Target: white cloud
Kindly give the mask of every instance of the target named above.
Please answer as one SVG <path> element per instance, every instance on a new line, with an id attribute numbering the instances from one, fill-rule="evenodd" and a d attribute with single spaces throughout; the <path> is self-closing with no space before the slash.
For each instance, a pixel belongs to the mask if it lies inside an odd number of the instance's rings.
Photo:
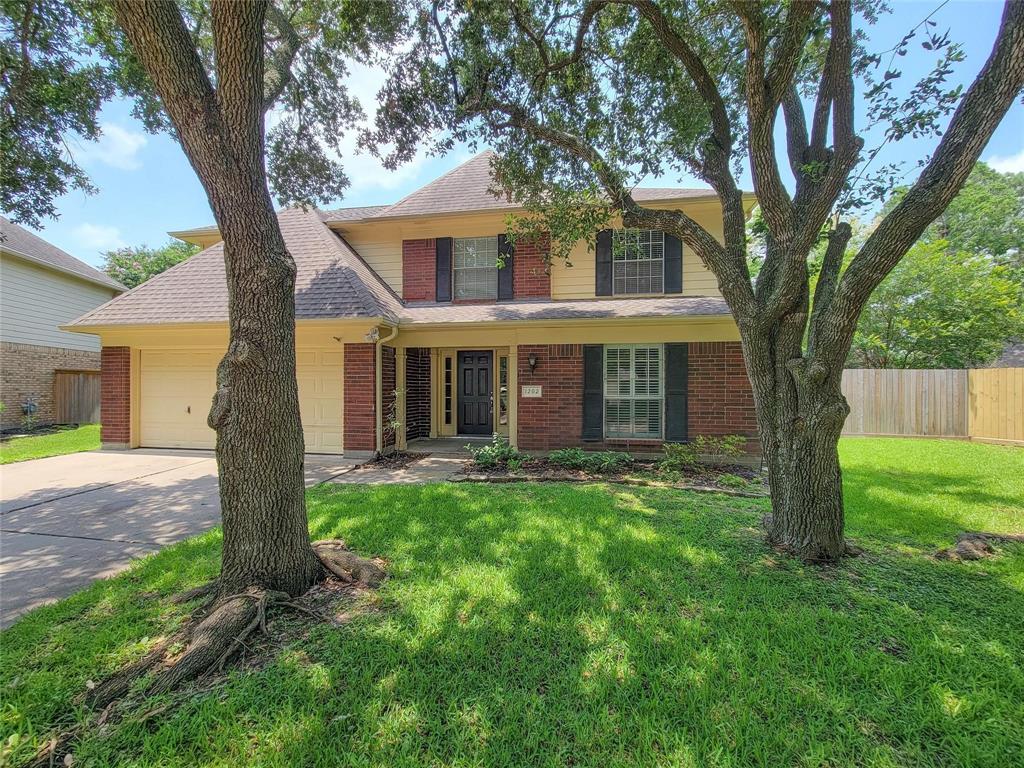
<path id="1" fill-rule="evenodd" d="M 95 161 L 123 170 L 136 170 L 143 166 L 137 154 L 148 141 L 144 133 L 126 129 L 112 123 L 102 123 L 101 128 L 102 134 L 97 142 L 82 142 L 76 154 L 76 160 L 87 163 Z"/>
<path id="2" fill-rule="evenodd" d="M 82 249 L 97 252 L 122 248 L 127 245 L 121 237 L 121 230 L 114 226 L 84 223 L 74 228 L 72 234 Z"/>
<path id="3" fill-rule="evenodd" d="M 1017 173 L 1024 172 L 1024 148 L 1015 154 L 1006 156 L 994 155 L 984 161 L 999 173 Z"/>

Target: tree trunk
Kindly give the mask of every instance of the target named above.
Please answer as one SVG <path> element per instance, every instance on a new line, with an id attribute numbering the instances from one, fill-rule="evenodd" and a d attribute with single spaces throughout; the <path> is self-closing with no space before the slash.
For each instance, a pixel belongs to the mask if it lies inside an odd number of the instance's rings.
<path id="1" fill-rule="evenodd" d="M 300 420 L 295 367 L 294 262 L 286 248 L 268 190 L 264 162 L 264 2 L 214 2 L 211 12 L 218 87 L 210 83 L 176 3 L 116 0 L 116 17 L 158 92 L 184 150 L 206 192 L 223 240 L 228 296 L 229 346 L 217 372 L 217 389 L 207 422 L 217 431 L 217 452 L 224 537 L 220 596 L 256 587 L 299 595 L 326 572 L 310 545 L 304 495 L 304 445 Z"/>

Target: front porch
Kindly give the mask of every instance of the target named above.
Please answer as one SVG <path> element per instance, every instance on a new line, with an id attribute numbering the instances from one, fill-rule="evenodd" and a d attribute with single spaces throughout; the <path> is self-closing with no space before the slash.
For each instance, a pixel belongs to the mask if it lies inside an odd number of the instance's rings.
<path id="1" fill-rule="evenodd" d="M 410 453 L 420 453 L 438 456 L 466 458 L 470 457 L 470 448 L 483 446 L 490 442 L 492 438 L 474 435 L 470 436 L 438 437 L 434 438 L 416 438 L 407 442 L 406 450 Z"/>

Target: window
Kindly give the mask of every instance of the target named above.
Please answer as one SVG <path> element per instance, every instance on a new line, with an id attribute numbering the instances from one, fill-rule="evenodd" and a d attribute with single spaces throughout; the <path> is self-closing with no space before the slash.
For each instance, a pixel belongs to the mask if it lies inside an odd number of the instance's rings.
<path id="1" fill-rule="evenodd" d="M 499 424 L 504 425 L 508 424 L 508 356 L 499 356 L 499 374 L 498 378 L 499 390 Z"/>
<path id="2" fill-rule="evenodd" d="M 605 346 L 604 370 L 605 374 L 605 433 L 607 437 L 650 438 L 659 439 L 662 434 L 663 390 L 663 348 L 659 345 L 652 346 L 638 345 Z"/>
<path id="3" fill-rule="evenodd" d="M 444 424 L 449 426 L 452 422 L 452 397 L 453 389 L 452 366 L 452 358 L 448 356 L 444 356 L 444 379 L 443 383 L 444 393 Z"/>
<path id="4" fill-rule="evenodd" d="M 664 293 L 664 266 L 665 238 L 663 232 L 651 230 L 629 229 L 621 229 L 613 231 L 612 244 L 612 290 L 614 295 Z"/>
<path id="5" fill-rule="evenodd" d="M 497 261 L 498 257 L 498 237 L 474 237 L 472 238 L 455 238 L 453 242 L 453 278 L 455 299 L 497 299 L 498 279 Z"/>

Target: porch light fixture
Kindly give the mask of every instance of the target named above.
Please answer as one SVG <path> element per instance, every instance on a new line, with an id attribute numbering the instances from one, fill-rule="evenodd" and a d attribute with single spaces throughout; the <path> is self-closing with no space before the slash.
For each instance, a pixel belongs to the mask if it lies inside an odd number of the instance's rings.
<path id="1" fill-rule="evenodd" d="M 538 357 L 534 354 L 530 354 L 528 357 L 528 362 L 531 373 L 533 373 L 538 363 Z"/>

